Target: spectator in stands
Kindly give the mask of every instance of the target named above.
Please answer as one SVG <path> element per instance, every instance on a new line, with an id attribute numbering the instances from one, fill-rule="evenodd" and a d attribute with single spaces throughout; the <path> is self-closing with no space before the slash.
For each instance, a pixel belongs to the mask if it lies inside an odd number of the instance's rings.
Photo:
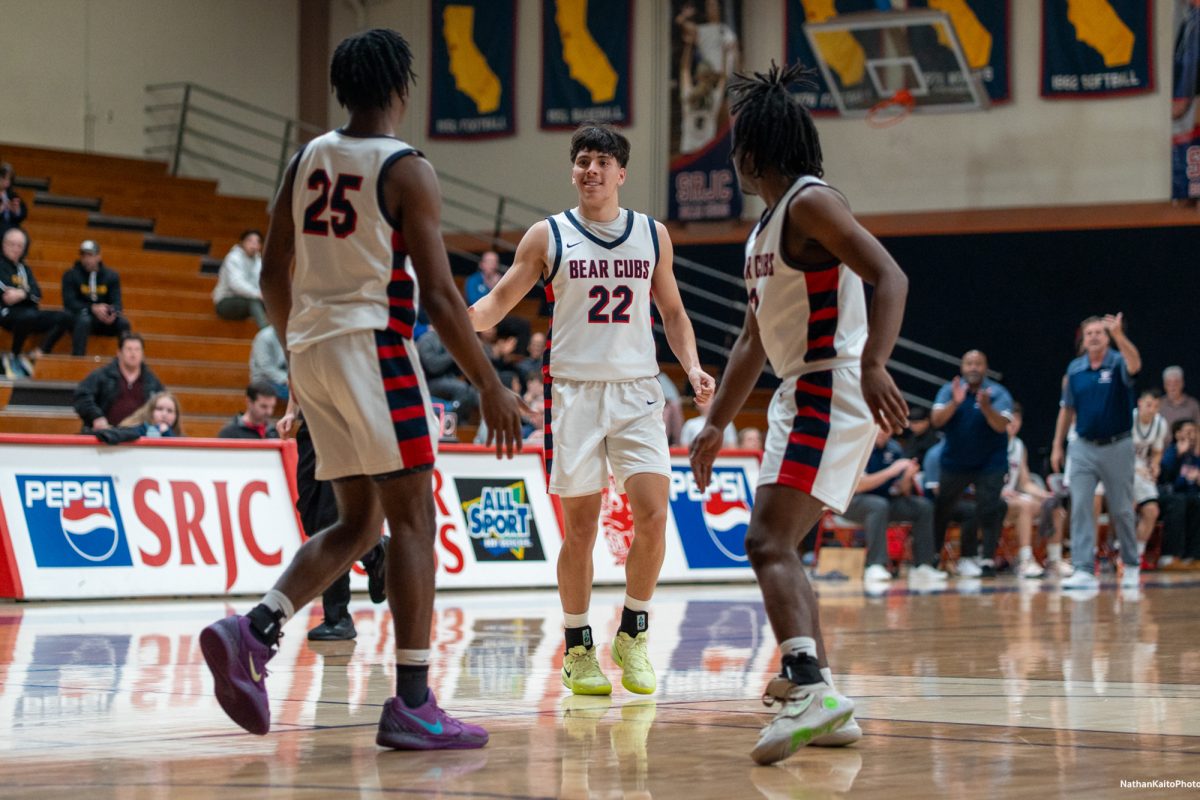
<path id="1" fill-rule="evenodd" d="M 1178 366 L 1169 366 L 1162 372 L 1162 379 L 1164 394 L 1160 404 L 1159 413 L 1169 426 L 1173 427 L 1180 419 L 1188 419 L 1200 425 L 1200 404 L 1195 397 L 1184 393 L 1184 370 Z"/>
<path id="2" fill-rule="evenodd" d="M 288 378 L 288 366 L 286 354 L 272 325 L 268 325 L 256 334 L 252 346 L 250 360 L 250 382 L 264 382 L 270 384 L 275 391 L 277 397 L 286 403 L 289 397 Z"/>
<path id="3" fill-rule="evenodd" d="M 545 350 L 546 336 L 540 332 L 533 332 L 530 337 L 528 347 L 528 355 L 517 364 L 518 369 L 526 381 L 540 382 L 542 378 L 543 358 Z"/>
<path id="4" fill-rule="evenodd" d="M 983 556 L 977 563 L 973 559 L 976 545 L 973 526 L 963 526 L 962 555 L 956 571 L 964 577 L 993 577 L 995 573 L 993 557 L 999 542 L 1002 523 L 1006 510 L 1001 494 L 1007 472 L 1008 424 L 1011 417 L 1012 399 L 1005 387 L 987 378 L 987 357 L 977 349 L 964 354 L 960 367 L 961 374 L 943 386 L 937 394 L 931 414 L 932 425 L 944 432 L 945 446 L 941 458 L 939 487 L 935 512 L 935 541 L 944 543 L 946 530 L 959 499 L 969 486 L 975 485 L 976 518 L 983 530 Z"/>
<path id="5" fill-rule="evenodd" d="M 1007 457 L 1008 471 L 1002 494 L 1007 507 L 1004 523 L 1016 525 L 1019 549 L 1017 573 L 1021 578 L 1037 579 L 1043 577 L 1044 570 L 1033 557 L 1032 543 L 1034 522 L 1040 513 L 1044 502 L 1050 497 L 1050 493 L 1035 481 L 1029 470 L 1026 446 L 1018 435 L 1022 425 L 1023 415 L 1021 405 L 1013 402 L 1010 420 L 1007 427 L 1008 437 Z"/>
<path id="6" fill-rule="evenodd" d="M 680 436 L 680 446 L 687 448 L 704 427 L 710 402 L 706 402 L 694 397 L 694 403 L 699 412 L 699 416 L 690 419 L 684 422 Z M 736 448 L 738 439 L 737 430 L 731 421 L 726 427 L 723 433 L 723 448 Z"/>
<path id="7" fill-rule="evenodd" d="M 421 365 L 425 374 L 427 387 L 431 395 L 445 401 L 448 410 L 455 413 L 459 421 L 464 423 L 470 419 L 479 402 L 478 391 L 466 381 L 453 358 L 442 342 L 436 329 L 429 328 L 417 343 L 418 352 Z"/>
<path id="8" fill-rule="evenodd" d="M 262 233 L 252 229 L 243 232 L 239 242 L 233 246 L 222 262 L 217 282 L 212 295 L 217 315 L 226 320 L 241 320 L 252 316 L 260 330 L 269 324 L 263 304 L 259 287 L 261 269 Z"/>
<path id="9" fill-rule="evenodd" d="M 682 398 L 678 388 L 670 377 L 664 372 L 660 371 L 656 377 L 664 394 L 664 423 L 667 431 L 668 445 L 672 447 L 679 445 L 684 421 L 682 406 Z"/>
<path id="10" fill-rule="evenodd" d="M 1140 394 L 1137 406 L 1133 413 L 1133 426 L 1132 435 L 1135 453 L 1135 464 L 1133 497 L 1137 513 L 1136 529 L 1139 557 L 1144 560 L 1146 546 L 1161 515 L 1160 501 L 1157 483 L 1161 467 L 1161 461 L 1170 433 L 1170 427 L 1159 414 L 1160 396 L 1156 389 L 1147 389 Z"/>
<path id="11" fill-rule="evenodd" d="M 520 394 L 524 394 L 527 381 L 518 368 L 521 359 L 520 348 L 522 325 L 515 317 L 506 317 L 495 327 L 495 335 L 485 340 L 485 350 L 502 383 Z"/>
<path id="12" fill-rule="evenodd" d="M 493 251 L 487 251 L 481 256 L 477 271 L 467 278 L 465 285 L 465 293 L 467 305 L 472 305 L 487 295 L 498 282 L 501 276 L 500 264 L 498 254 Z"/>
<path id="13" fill-rule="evenodd" d="M 521 435 L 523 443 L 538 446 L 543 445 L 545 424 L 544 417 L 543 388 L 540 384 L 530 383 L 523 398 L 525 405 L 520 411 L 522 419 Z M 486 445 L 489 430 L 486 421 L 481 421 L 477 429 L 473 443 L 479 445 Z"/>
<path id="14" fill-rule="evenodd" d="M 1124 569 L 1120 585 L 1137 588 L 1140 577 L 1132 494 L 1135 459 L 1131 433 L 1134 404 L 1133 381 L 1143 365 L 1138 350 L 1124 332 L 1122 313 L 1100 317 L 1091 317 L 1080 323 L 1084 352 L 1067 366 L 1051 455 L 1052 468 L 1059 469 L 1064 461 L 1063 441 L 1073 423 L 1078 437 L 1069 445 L 1070 463 L 1067 476 L 1070 494 L 1071 556 L 1075 571 L 1063 581 L 1062 588 L 1092 590 L 1100 585 L 1095 575 L 1096 529 L 1093 504 L 1098 482 L 1104 482 L 1111 524 L 1117 533 Z"/>
<path id="15" fill-rule="evenodd" d="M 897 440 L 904 452 L 904 457 L 912 459 L 923 464 L 927 453 L 943 439 L 940 432 L 934 429 L 930 420 L 930 412 L 928 408 L 921 406 L 911 406 L 909 417 L 909 426 Z"/>
<path id="16" fill-rule="evenodd" d="M 934 566 L 933 503 L 914 492 L 914 478 L 919 468 L 918 462 L 903 457 L 901 448 L 882 427 L 876 434 L 875 445 L 851 502 L 842 516 L 863 526 L 867 542 L 865 581 L 890 581 L 892 576 L 887 566 L 888 558 L 887 528 L 889 522 L 912 522 L 913 550 L 915 565 L 909 578 L 925 580 L 945 580 L 949 575 Z"/>
<path id="17" fill-rule="evenodd" d="M 272 386 L 265 382 L 253 382 L 246 388 L 246 410 L 218 432 L 218 438 L 258 440 L 280 438 L 277 430 L 271 423 L 271 418 L 275 411 L 277 396 Z"/>
<path id="18" fill-rule="evenodd" d="M 119 337 L 131 329 L 130 322 L 122 314 L 121 288 L 118 274 L 102 262 L 99 245 L 94 240 L 84 240 L 80 246 L 80 255 L 71 269 L 64 273 L 61 283 L 63 304 L 66 311 L 73 319 L 72 355 L 81 356 L 85 354 L 89 335 L 94 334 Z"/>
<path id="19" fill-rule="evenodd" d="M 111 420 L 124 420 L 139 409 L 149 398 L 164 391 L 164 386 L 144 362 L 144 341 L 140 334 L 129 332 L 120 336 L 118 354 L 110 363 L 93 371 L 75 389 L 73 404 L 82 421 L 84 432 L 103 430 L 112 426 Z"/>
<path id="20" fill-rule="evenodd" d="M 0 237 L 11 228 L 20 226 L 27 216 L 28 209 L 12 187 L 15 175 L 12 165 L 7 163 L 0 163 Z"/>
<path id="21" fill-rule="evenodd" d="M 156 438 L 165 437 L 183 437 L 181 425 L 181 409 L 177 398 L 169 392 L 162 391 L 155 394 L 135 412 L 121 421 L 119 427 L 134 430 L 142 437 Z"/>
<path id="22" fill-rule="evenodd" d="M 737 445 L 738 449 L 745 450 L 762 453 L 764 445 L 763 435 L 760 429 L 753 427 L 745 427 L 740 430 L 738 434 L 738 441 Z"/>
<path id="23" fill-rule="evenodd" d="M 12 332 L 11 354 L 3 355 L 3 372 L 6 377 L 27 377 L 32 375 L 34 361 L 44 353 L 50 351 L 65 331 L 70 319 L 65 312 L 40 309 L 41 291 L 34 274 L 24 260 L 28 247 L 28 237 L 21 228 L 11 228 L 3 234 L 0 261 L 0 326 Z M 25 355 L 22 350 L 29 333 L 47 331 L 41 345 Z"/>
<path id="24" fill-rule="evenodd" d="M 1173 441 L 1165 448 L 1161 461 L 1160 486 L 1172 498 L 1164 510 L 1164 536 L 1163 549 L 1164 557 L 1160 559 L 1160 566 L 1166 570 L 1188 570 L 1200 568 L 1200 504 L 1200 446 L 1197 423 L 1184 419 L 1176 422 L 1172 429 Z"/>

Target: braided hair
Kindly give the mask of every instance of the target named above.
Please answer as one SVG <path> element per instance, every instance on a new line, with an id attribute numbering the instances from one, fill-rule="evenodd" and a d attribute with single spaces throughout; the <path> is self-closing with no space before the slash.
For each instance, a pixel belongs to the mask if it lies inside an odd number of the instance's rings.
<path id="1" fill-rule="evenodd" d="M 781 69 L 773 60 L 767 73 L 755 72 L 752 78 L 736 73 L 728 89 L 732 100 L 731 111 L 735 116 L 733 127 L 734 159 L 747 158 L 751 174 L 757 177 L 772 169 L 793 180 L 802 175 L 823 177 L 822 153 L 818 134 L 810 113 L 788 91 L 793 84 L 811 82 L 812 72 L 799 62 Z"/>
<path id="2" fill-rule="evenodd" d="M 399 33 L 390 29 L 376 28 L 348 37 L 337 46 L 331 62 L 330 81 L 340 105 L 349 110 L 387 109 L 394 89 L 402 99 L 407 97 L 409 88 L 415 77 L 411 68 L 412 54 L 409 45 Z"/>

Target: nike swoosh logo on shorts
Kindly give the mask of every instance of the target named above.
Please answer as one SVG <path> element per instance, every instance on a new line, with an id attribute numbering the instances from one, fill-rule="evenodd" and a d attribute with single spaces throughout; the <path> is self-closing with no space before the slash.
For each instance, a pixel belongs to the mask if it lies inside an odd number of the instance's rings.
<path id="1" fill-rule="evenodd" d="M 443 733 L 443 725 L 440 719 L 435 723 L 431 724 L 405 710 L 401 709 L 401 713 L 413 721 L 417 723 L 427 731 L 432 734 L 439 735 Z"/>
<path id="2" fill-rule="evenodd" d="M 653 405 L 656 401 L 653 400 L 649 400 L 645 402 L 649 405 Z"/>
<path id="3" fill-rule="evenodd" d="M 253 681 L 257 683 L 262 681 L 262 676 L 257 670 L 252 656 L 248 654 L 248 659 L 250 671 L 250 675 Z"/>

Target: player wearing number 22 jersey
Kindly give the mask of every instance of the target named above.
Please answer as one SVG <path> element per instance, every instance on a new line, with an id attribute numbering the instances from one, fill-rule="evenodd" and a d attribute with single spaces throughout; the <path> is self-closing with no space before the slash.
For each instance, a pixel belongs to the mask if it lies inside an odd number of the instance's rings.
<path id="1" fill-rule="evenodd" d="M 657 680 L 647 655 L 649 603 L 663 562 L 670 468 L 651 312 L 652 293 L 671 349 L 683 365 L 698 398 L 706 400 L 716 384 L 699 366 L 694 337 L 672 273 L 673 250 L 665 228 L 648 216 L 620 207 L 618 197 L 629 155 L 629 142 L 608 126 L 585 123 L 571 139 L 571 180 L 578 193 L 578 206 L 534 225 L 522 239 L 511 267 L 494 289 L 471 308 L 476 331 L 492 327 L 542 279 L 552 311 L 544 358 L 545 412 L 544 448 L 552 493 L 559 495 L 563 507 L 564 541 L 558 564 L 559 590 L 564 612 L 566 642 L 562 680 L 574 694 L 610 694 L 612 687 L 600 669 L 588 620 L 594 547 L 602 491 L 608 487 L 610 468 L 618 490 L 627 493 L 634 520 L 634 538 L 626 563 L 627 590 L 621 624 L 612 646 L 613 660 L 623 670 L 622 683 L 629 692 L 653 693 Z"/>
<path id="2" fill-rule="evenodd" d="M 423 378 L 411 337 L 420 283 L 423 305 L 452 355 L 480 392 L 482 413 L 496 439 L 498 453 L 520 447 L 518 398 L 504 388 L 479 347 L 451 276 L 439 225 L 440 197 L 433 169 L 421 155 L 393 135 L 404 117 L 411 75 L 410 47 L 396 31 L 375 28 L 349 37 L 336 48 L 331 67 L 331 83 L 350 118 L 345 126 L 309 142 L 291 162 L 272 209 L 261 280 L 266 311 L 290 354 L 292 394 L 306 420 L 316 451 L 316 478 L 333 481 L 338 520 L 305 542 L 274 586 L 248 614 L 227 617 L 202 630 L 200 642 L 221 707 L 245 730 L 262 735 L 270 730 L 270 708 L 264 679 L 284 624 L 377 542 L 384 516 L 391 530 L 386 581 L 396 644 L 396 696 L 385 702 L 376 737 L 378 745 L 398 749 L 456 749 L 484 747 L 489 737 L 483 728 L 447 716 L 428 687 L 436 525 L 431 478 L 436 437 Z"/>

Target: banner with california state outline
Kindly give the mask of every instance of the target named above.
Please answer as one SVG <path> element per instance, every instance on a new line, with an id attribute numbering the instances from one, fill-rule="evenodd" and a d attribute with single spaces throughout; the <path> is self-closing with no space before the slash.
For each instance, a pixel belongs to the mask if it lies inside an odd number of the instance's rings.
<path id="1" fill-rule="evenodd" d="M 432 138 L 476 138 L 507 136 L 515 134 L 515 34 L 516 0 L 432 0 L 431 41 L 430 114 L 428 135 Z"/>
<path id="2" fill-rule="evenodd" d="M 800 101 L 815 114 L 837 114 L 838 107 L 826 82 L 820 72 L 816 58 L 805 32 L 805 23 L 826 22 L 842 14 L 877 10 L 876 0 L 786 0 L 785 38 L 786 58 L 788 64 L 798 61 L 814 71 L 809 79 L 812 85 L 798 88 L 796 94 Z M 831 63 L 831 68 L 837 69 L 837 63 Z M 852 43 L 853 37 L 849 34 L 845 34 Z"/>
<path id="3" fill-rule="evenodd" d="M 631 84 L 632 0 L 542 0 L 542 51 L 541 128 L 549 130 L 572 129 L 587 120 L 626 126 L 632 124 Z"/>
<path id="4" fill-rule="evenodd" d="M 1042 0 L 1043 24 L 1041 95 L 1049 99 L 1096 98 L 1153 92 L 1153 0 Z"/>
<path id="5" fill-rule="evenodd" d="M 1172 200 L 1200 200 L 1200 97 L 1200 5 L 1190 0 L 1176 0 L 1175 14 L 1172 87 Z"/>

